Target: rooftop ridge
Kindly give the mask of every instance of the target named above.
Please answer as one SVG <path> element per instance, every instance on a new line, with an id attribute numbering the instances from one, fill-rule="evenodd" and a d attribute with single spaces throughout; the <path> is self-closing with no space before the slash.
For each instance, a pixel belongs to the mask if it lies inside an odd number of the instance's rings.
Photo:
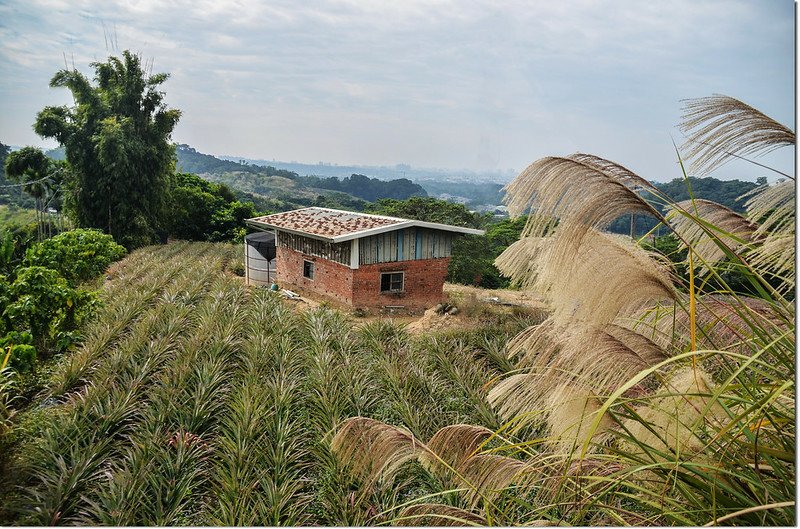
<path id="1" fill-rule="evenodd" d="M 274 229 L 298 234 L 337 243 L 408 227 L 418 227 L 464 234 L 484 234 L 483 230 L 388 216 L 313 206 L 247 219 L 247 225 L 259 229 Z"/>

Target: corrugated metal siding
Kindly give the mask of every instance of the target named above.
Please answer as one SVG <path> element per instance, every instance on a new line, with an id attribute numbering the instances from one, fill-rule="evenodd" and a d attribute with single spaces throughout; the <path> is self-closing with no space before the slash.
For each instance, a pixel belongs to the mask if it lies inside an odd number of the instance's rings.
<path id="1" fill-rule="evenodd" d="M 351 248 L 351 242 L 333 243 L 280 231 L 278 231 L 277 245 L 281 247 L 286 247 L 305 254 L 323 258 L 350 266 Z"/>
<path id="2" fill-rule="evenodd" d="M 424 259 L 450 257 L 452 249 L 453 234 L 447 232 L 422 228 L 408 228 L 384 233 L 359 239 L 359 265 L 365 265 L 378 263 Z"/>

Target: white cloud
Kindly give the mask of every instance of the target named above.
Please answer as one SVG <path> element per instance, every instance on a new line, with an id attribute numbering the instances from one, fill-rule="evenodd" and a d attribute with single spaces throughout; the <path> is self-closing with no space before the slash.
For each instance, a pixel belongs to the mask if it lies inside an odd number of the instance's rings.
<path id="1" fill-rule="evenodd" d="M 482 167 L 522 167 L 540 155 L 586 149 L 642 168 L 647 175 L 674 174 L 670 137 L 679 118 L 679 99 L 721 92 L 740 97 L 783 122 L 793 122 L 793 4 L 722 0 L 654 2 L 573 0 L 561 2 L 483 0 L 471 2 L 415 0 L 388 2 L 323 0 L 314 2 L 243 0 L 232 1 L 10 0 L 0 6 L 0 113 L 0 142 L 34 143 L 30 125 L 38 108 L 66 99 L 46 87 L 51 75 L 68 60 L 89 74 L 88 63 L 127 47 L 154 61 L 154 71 L 171 71 L 172 78 L 165 86 L 168 102 L 185 112 L 175 138 L 211 152 L 296 160 Z"/>

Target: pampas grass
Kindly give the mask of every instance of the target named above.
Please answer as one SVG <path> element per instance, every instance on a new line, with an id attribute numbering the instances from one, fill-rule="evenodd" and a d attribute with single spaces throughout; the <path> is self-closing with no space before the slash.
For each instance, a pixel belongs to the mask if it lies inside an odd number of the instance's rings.
<path id="1" fill-rule="evenodd" d="M 692 161 L 690 168 L 691 173 L 708 173 L 718 168 L 732 158 L 763 154 L 784 146 L 795 144 L 796 138 L 794 132 L 752 107 L 732 97 L 720 95 L 715 96 L 685 100 L 680 130 L 689 136 L 683 146 L 686 157 Z"/>
<path id="2" fill-rule="evenodd" d="M 679 202 L 669 207 L 667 219 L 672 229 L 679 235 L 683 248 L 691 248 L 701 262 L 700 273 L 705 275 L 714 266 L 727 256 L 721 245 L 725 245 L 729 251 L 738 252 L 748 248 L 755 237 L 758 226 L 726 207 L 707 200 L 696 199 Z M 710 234 L 711 229 L 715 232 Z"/>

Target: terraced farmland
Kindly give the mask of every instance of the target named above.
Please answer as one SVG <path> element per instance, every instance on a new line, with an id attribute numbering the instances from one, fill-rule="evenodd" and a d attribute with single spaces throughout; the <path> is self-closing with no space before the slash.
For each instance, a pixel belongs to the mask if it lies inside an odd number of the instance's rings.
<path id="1" fill-rule="evenodd" d="M 39 405 L 26 412 L 28 432 L 12 456 L 4 495 L 7 522 L 28 524 L 193 525 L 373 524 L 390 520 L 412 491 L 415 497 L 448 489 L 415 462 L 391 488 L 360 494 L 329 449 L 334 429 L 349 417 L 363 415 L 403 427 L 425 440 L 444 426 L 464 422 L 496 429 L 501 423 L 486 402 L 486 381 L 513 368 L 502 352 L 504 342 L 527 324 L 516 317 L 459 333 L 413 338 L 389 321 L 359 322 L 326 307 L 303 312 L 264 289 L 250 289 L 226 267 L 241 255 L 239 247 L 201 243 L 176 243 L 138 250 L 111 270 L 102 294 L 104 305 L 98 318 L 86 329 L 84 345 L 61 360 Z"/>

